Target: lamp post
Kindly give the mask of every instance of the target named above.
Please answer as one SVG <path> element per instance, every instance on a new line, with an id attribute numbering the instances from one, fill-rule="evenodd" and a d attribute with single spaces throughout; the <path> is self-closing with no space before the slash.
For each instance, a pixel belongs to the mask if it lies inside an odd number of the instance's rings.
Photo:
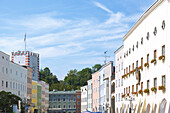
<path id="1" fill-rule="evenodd" d="M 129 99 L 126 94 L 126 101 L 129 101 L 130 103 L 129 113 L 131 113 L 131 111 L 135 109 L 132 108 L 132 101 L 136 100 L 132 97 L 134 95 L 129 95 Z"/>

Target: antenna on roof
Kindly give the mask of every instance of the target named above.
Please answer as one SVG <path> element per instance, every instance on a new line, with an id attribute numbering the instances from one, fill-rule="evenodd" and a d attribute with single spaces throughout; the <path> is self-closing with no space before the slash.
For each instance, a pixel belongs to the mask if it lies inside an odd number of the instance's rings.
<path id="1" fill-rule="evenodd" d="M 106 64 L 107 60 L 107 58 L 110 58 L 110 56 L 107 56 L 107 52 L 109 51 L 105 51 L 104 53 L 105 61 L 104 59 L 104 64 Z"/>

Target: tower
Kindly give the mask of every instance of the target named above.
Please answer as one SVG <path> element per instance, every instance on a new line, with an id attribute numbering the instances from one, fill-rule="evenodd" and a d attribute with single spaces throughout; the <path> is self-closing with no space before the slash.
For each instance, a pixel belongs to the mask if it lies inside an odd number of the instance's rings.
<path id="1" fill-rule="evenodd" d="M 12 52 L 11 61 L 16 63 L 20 65 L 27 66 L 28 66 L 32 68 L 32 80 L 38 81 L 39 79 L 39 54 L 28 51 L 18 51 L 16 52 Z"/>

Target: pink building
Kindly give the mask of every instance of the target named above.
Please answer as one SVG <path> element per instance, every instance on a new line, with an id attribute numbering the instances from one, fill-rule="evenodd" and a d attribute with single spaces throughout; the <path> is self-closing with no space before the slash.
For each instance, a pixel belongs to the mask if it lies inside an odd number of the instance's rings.
<path id="1" fill-rule="evenodd" d="M 92 109 L 93 107 L 92 111 L 95 112 L 99 111 L 99 78 L 100 72 L 98 72 L 100 71 L 96 72 L 93 74 L 92 75 L 92 81 L 93 87 L 92 85 L 93 90 L 93 94 L 92 97 L 93 95 L 92 100 L 93 98 L 92 103 L 93 103 L 92 106 L 93 104 Z"/>

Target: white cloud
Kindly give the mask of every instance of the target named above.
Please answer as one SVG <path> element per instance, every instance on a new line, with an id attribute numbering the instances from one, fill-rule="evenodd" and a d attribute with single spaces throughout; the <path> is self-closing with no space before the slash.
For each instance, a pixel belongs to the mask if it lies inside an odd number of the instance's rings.
<path id="1" fill-rule="evenodd" d="M 114 13 L 105 6 L 98 2 L 94 2 L 95 5 L 100 8 L 109 13 L 113 14 Z"/>

